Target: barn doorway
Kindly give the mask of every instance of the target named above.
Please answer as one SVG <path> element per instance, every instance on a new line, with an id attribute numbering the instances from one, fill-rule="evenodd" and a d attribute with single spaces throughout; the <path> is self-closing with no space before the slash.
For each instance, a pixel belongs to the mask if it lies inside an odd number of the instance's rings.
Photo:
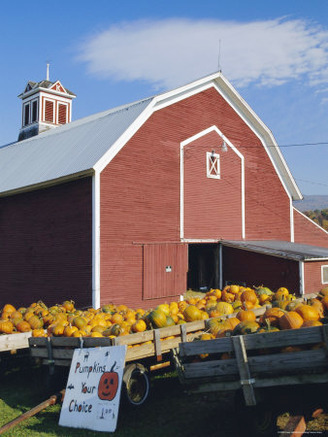
<path id="1" fill-rule="evenodd" d="M 219 245 L 216 243 L 197 243 L 188 245 L 188 265 L 187 288 L 197 291 L 202 291 L 206 292 L 212 288 L 219 288 Z"/>

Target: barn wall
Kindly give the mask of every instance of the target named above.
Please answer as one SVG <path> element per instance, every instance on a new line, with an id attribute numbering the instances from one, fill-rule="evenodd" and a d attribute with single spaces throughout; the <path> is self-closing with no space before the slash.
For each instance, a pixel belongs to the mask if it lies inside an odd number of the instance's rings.
<path id="1" fill-rule="evenodd" d="M 230 149 L 226 152 L 221 151 L 222 140 L 216 132 L 211 132 L 184 147 L 184 238 L 191 239 L 214 239 L 242 239 L 242 201 L 241 182 L 242 162 L 240 157 Z M 206 153 L 213 151 L 219 155 L 220 167 L 220 179 L 206 177 Z M 229 207 L 227 212 L 227 204 Z"/>
<path id="2" fill-rule="evenodd" d="M 256 136 L 217 92 L 212 88 L 155 112 L 101 173 L 100 209 L 101 225 L 101 295 L 114 301 L 121 300 L 121 296 L 127 291 L 122 281 L 116 288 L 116 275 L 110 276 L 108 272 L 113 264 L 113 253 L 108 249 L 109 245 L 155 242 L 180 242 L 180 143 L 214 125 L 238 148 L 245 157 L 246 217 L 246 239 L 269 239 L 290 240 L 290 217 L 289 200 L 267 154 Z M 225 186 L 223 190 L 215 192 L 206 203 L 206 210 L 193 217 L 189 224 L 187 218 L 188 234 L 195 238 L 240 238 L 240 212 L 238 208 L 240 201 L 240 184 L 232 173 L 241 171 L 234 167 L 238 162 L 234 156 L 229 174 L 233 183 L 228 190 L 228 175 L 221 181 Z M 207 189 L 206 164 L 205 155 L 196 169 L 195 179 L 201 187 L 194 199 L 195 209 L 198 205 L 204 206 L 202 195 Z M 141 290 L 135 287 L 128 292 L 131 297 L 137 294 L 141 299 Z M 135 271 L 133 282 L 139 285 L 141 271 Z M 233 153 L 230 148 L 224 160 L 228 162 Z"/>
<path id="3" fill-rule="evenodd" d="M 305 293 L 316 293 L 322 289 L 328 285 L 322 283 L 321 274 L 321 265 L 328 266 L 328 261 L 321 262 L 313 261 L 309 261 L 304 263 L 304 289 Z"/>
<path id="4" fill-rule="evenodd" d="M 223 267 L 224 281 L 244 282 L 250 287 L 262 285 L 266 286 L 275 291 L 280 287 L 287 287 L 290 292 L 299 294 L 300 289 L 299 278 L 299 262 L 285 259 L 229 247 L 223 247 Z"/>
<path id="5" fill-rule="evenodd" d="M 1 283 L 0 308 L 7 301 L 19 306 L 29 304 L 40 299 L 50 305 L 62 302 L 65 299 L 73 299 L 79 307 L 91 305 L 92 301 L 92 212 L 91 207 L 92 183 L 90 177 L 76 181 L 41 190 L 26 193 L 0 199 L 0 233 L 1 237 L 0 252 L 0 267 Z"/>
<path id="6" fill-rule="evenodd" d="M 294 216 L 295 242 L 300 243 L 318 246 L 324 247 L 328 248 L 328 234 L 325 230 L 318 226 L 311 220 L 306 217 L 296 209 L 294 207 Z"/>

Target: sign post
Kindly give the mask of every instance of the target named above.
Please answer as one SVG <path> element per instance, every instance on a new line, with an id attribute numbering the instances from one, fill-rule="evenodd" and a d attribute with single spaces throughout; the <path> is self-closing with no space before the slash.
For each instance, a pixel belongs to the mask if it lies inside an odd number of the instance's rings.
<path id="1" fill-rule="evenodd" d="M 121 346 L 116 346 L 80 349 L 75 349 L 70 369 L 66 390 L 59 421 L 59 425 L 71 427 L 88 429 L 98 431 L 114 432 L 116 428 L 119 409 L 121 391 L 126 351 L 126 345 Z"/>

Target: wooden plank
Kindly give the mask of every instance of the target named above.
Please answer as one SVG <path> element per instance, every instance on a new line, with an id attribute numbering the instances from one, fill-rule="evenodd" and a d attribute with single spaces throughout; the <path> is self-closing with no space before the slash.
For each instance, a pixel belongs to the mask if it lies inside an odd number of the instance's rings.
<path id="1" fill-rule="evenodd" d="M 179 346 L 179 354 L 182 360 L 186 357 L 190 357 L 195 355 L 199 355 L 205 353 L 212 354 L 210 353 L 215 353 L 232 352 L 233 350 L 232 337 L 227 337 L 223 338 L 207 341 L 198 341 L 187 343 L 181 343 Z"/>
<path id="2" fill-rule="evenodd" d="M 8 351 L 10 350 L 28 348 L 29 344 L 28 340 L 31 336 L 32 334 L 31 332 L 27 332 L 25 333 L 19 333 L 4 335 L 0 335 L 0 352 L 4 351 Z"/>
<path id="3" fill-rule="evenodd" d="M 217 376 L 227 376 L 233 375 L 238 376 L 238 368 L 237 363 L 235 359 L 228 359 L 226 360 L 222 360 L 204 361 L 192 363 L 185 363 L 183 366 L 183 374 L 185 379 L 192 378 L 213 378 Z"/>
<path id="4" fill-rule="evenodd" d="M 260 375 L 268 373 L 277 373 L 281 372 L 285 374 L 289 372 L 305 371 L 314 371 L 317 369 L 327 369 L 328 365 L 327 357 L 327 353 L 325 349 L 317 349 L 313 350 L 299 351 L 284 353 L 271 354 L 253 357 L 249 357 L 249 364 L 252 374 Z"/>
<path id="5" fill-rule="evenodd" d="M 251 334 L 244 336 L 245 345 L 247 350 L 254 349 L 261 349 L 278 347 L 303 345 L 319 343 L 323 341 L 323 334 L 322 328 L 325 326 L 319 326 L 317 327 L 313 327 L 297 329 L 263 333 Z"/>
<path id="6" fill-rule="evenodd" d="M 247 406 L 256 405 L 256 400 L 253 385 L 254 380 L 251 379 L 251 374 L 250 369 L 248 363 L 248 359 L 245 345 L 243 336 L 235 336 L 237 337 L 232 337 L 233 345 L 239 372 L 241 386 L 242 386 L 245 402 Z"/>

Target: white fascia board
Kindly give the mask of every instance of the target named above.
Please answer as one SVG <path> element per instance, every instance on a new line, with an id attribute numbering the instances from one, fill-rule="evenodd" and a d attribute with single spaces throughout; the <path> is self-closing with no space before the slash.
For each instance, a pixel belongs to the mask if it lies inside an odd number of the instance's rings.
<path id="1" fill-rule="evenodd" d="M 128 128 L 118 139 L 93 167 L 96 172 L 101 172 L 111 161 L 124 146 L 147 120 L 151 116 L 153 112 L 153 106 L 154 104 L 152 99 L 149 104 L 144 110 Z"/>
<path id="2" fill-rule="evenodd" d="M 318 224 L 315 222 L 310 218 L 301 212 L 296 208 L 293 205 L 293 210 L 294 210 L 309 221 L 318 228 L 327 235 L 328 235 L 328 231 L 327 231 Z"/>
<path id="3" fill-rule="evenodd" d="M 232 107 L 251 129 L 261 141 L 288 195 L 292 197 L 295 200 L 301 200 L 303 197 L 297 185 L 277 144 L 271 131 L 257 115 L 247 103 L 224 77 L 221 75 L 216 79 L 217 85 L 217 90 Z"/>
<path id="4" fill-rule="evenodd" d="M 92 304 L 93 308 L 98 309 L 100 306 L 100 173 L 94 173 L 92 180 Z"/>
<path id="5" fill-rule="evenodd" d="M 216 239 L 181 239 L 181 242 L 184 243 L 194 244 L 201 243 L 219 243 L 220 240 Z"/>

